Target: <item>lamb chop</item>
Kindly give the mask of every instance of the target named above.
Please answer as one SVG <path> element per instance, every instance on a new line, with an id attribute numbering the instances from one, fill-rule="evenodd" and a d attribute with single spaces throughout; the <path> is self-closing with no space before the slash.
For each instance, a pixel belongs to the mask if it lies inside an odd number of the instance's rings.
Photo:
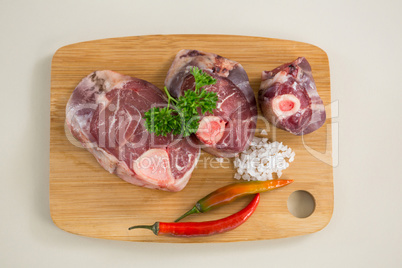
<path id="1" fill-rule="evenodd" d="M 198 130 L 195 135 L 199 143 L 205 151 L 219 157 L 233 157 L 246 149 L 254 136 L 256 126 L 257 114 L 257 108 L 254 93 L 250 86 L 247 74 L 242 66 L 236 62 L 212 53 L 207 53 L 195 50 L 180 50 L 176 56 L 169 70 L 165 81 L 165 85 L 173 97 L 177 98 L 183 95 L 186 90 L 194 90 L 194 78 L 190 72 L 193 67 L 197 67 L 217 80 L 215 84 L 204 87 L 208 91 L 217 93 L 218 98 L 217 107 L 213 112 L 201 116 Z"/>
<path id="2" fill-rule="evenodd" d="M 135 185 L 169 191 L 179 191 L 185 187 L 197 163 L 200 151 L 193 137 L 183 138 L 171 134 L 166 136 L 156 136 L 146 130 L 144 117 L 144 113 L 156 105 L 163 106 L 167 104 L 166 96 L 154 85 L 146 81 L 107 70 L 94 72 L 83 79 L 73 92 L 67 104 L 66 111 L 66 123 L 72 134 L 96 159 L 103 168 L 124 180 Z"/>
<path id="3" fill-rule="evenodd" d="M 317 91 L 310 65 L 304 57 L 300 57 L 293 62 L 284 64 L 271 71 L 262 71 L 262 80 L 259 92 L 259 103 L 263 114 L 269 122 L 279 128 L 296 135 L 304 135 L 312 132 L 320 128 L 324 123 L 326 119 L 325 107 Z"/>

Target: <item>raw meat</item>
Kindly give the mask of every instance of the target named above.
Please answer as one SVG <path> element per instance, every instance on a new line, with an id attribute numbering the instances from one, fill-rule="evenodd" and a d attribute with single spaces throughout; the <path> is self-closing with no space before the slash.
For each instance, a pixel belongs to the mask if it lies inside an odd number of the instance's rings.
<path id="1" fill-rule="evenodd" d="M 148 132 L 145 127 L 144 113 L 153 106 L 163 106 L 167 104 L 165 95 L 155 86 L 148 82 L 107 70 L 94 72 L 83 79 L 73 92 L 67 104 L 66 111 L 66 124 L 75 138 L 80 141 L 87 150 L 92 153 L 103 168 L 130 183 L 140 186 L 170 191 L 179 191 L 185 187 L 198 160 L 200 150 L 191 138 L 179 138 L 172 135 L 165 136 L 156 136 Z"/>
<path id="2" fill-rule="evenodd" d="M 172 96 L 177 98 L 183 94 L 186 90 L 190 89 L 194 90 L 194 78 L 190 72 L 193 67 L 197 67 L 210 75 L 217 80 L 216 84 L 205 87 L 206 90 L 216 92 L 218 96 L 218 100 L 217 107 L 213 113 L 208 113 L 201 117 L 199 128 L 196 135 L 200 144 L 204 150 L 218 157 L 233 157 L 246 149 L 254 136 L 257 117 L 257 108 L 254 93 L 250 86 L 247 74 L 242 66 L 238 63 L 215 54 L 202 52 L 195 50 L 180 50 L 176 56 L 169 70 L 165 80 L 165 84 Z"/>
<path id="3" fill-rule="evenodd" d="M 312 73 L 310 65 L 304 57 L 300 57 L 293 62 L 285 64 L 271 71 L 262 71 L 262 80 L 259 92 L 259 102 L 263 115 L 270 123 L 295 135 L 301 135 L 310 133 L 316 130 L 322 126 L 326 119 L 326 114 L 323 102 L 318 94 Z"/>

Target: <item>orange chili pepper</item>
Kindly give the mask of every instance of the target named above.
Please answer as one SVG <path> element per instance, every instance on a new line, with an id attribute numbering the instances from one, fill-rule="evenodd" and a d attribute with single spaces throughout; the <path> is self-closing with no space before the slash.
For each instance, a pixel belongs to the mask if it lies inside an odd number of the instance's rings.
<path id="1" fill-rule="evenodd" d="M 196 213 L 203 213 L 213 209 L 229 203 L 237 199 L 246 195 L 254 194 L 268 191 L 276 189 L 287 185 L 293 182 L 293 180 L 286 180 L 276 179 L 278 180 L 256 181 L 251 181 L 234 183 L 220 188 L 209 194 L 197 202 L 194 207 L 174 221 L 177 222 L 189 215 Z"/>

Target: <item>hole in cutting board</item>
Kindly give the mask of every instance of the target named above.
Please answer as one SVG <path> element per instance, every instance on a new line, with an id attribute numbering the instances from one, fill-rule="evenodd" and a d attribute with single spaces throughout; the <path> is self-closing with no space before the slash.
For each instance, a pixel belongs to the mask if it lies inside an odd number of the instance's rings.
<path id="1" fill-rule="evenodd" d="M 294 192 L 289 196 L 287 204 L 289 212 L 294 216 L 300 218 L 306 218 L 308 217 L 314 212 L 315 208 L 315 202 L 314 197 L 308 192 L 303 190 L 299 190 Z"/>

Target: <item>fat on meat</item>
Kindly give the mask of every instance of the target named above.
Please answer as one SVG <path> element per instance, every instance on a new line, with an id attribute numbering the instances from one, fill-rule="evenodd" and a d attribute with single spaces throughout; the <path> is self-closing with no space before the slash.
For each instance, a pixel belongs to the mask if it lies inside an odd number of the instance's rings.
<path id="1" fill-rule="evenodd" d="M 324 105 L 322 100 L 318 94 L 310 65 L 304 57 L 300 57 L 292 62 L 284 64 L 270 71 L 262 71 L 261 81 L 262 80 L 259 91 L 259 102 L 261 110 L 264 116 L 270 123 L 279 128 L 296 135 L 303 135 L 308 134 L 320 128 L 324 123 L 326 119 L 326 114 Z"/>
<path id="2" fill-rule="evenodd" d="M 200 151 L 194 138 L 190 137 L 186 138 L 171 135 L 163 136 L 157 136 L 147 131 L 145 127 L 144 113 L 154 106 L 164 106 L 168 103 L 166 97 L 162 91 L 152 84 L 146 81 L 114 72 L 109 70 L 95 71 L 83 79 L 74 90 L 66 106 L 66 124 L 74 137 L 92 154 L 103 168 L 132 184 L 145 187 L 175 192 L 184 189 L 197 163 Z"/>
<path id="3" fill-rule="evenodd" d="M 236 62 L 215 54 L 194 50 L 183 49 L 177 53 L 167 74 L 165 81 L 165 85 L 173 97 L 178 98 L 188 89 L 194 90 L 195 86 L 194 78 L 190 72 L 193 67 L 197 67 L 217 80 L 216 84 L 204 87 L 207 91 L 216 92 L 218 97 L 217 108 L 211 113 L 207 113 L 201 117 L 198 131 L 195 135 L 197 138 L 202 149 L 209 153 L 219 157 L 233 157 L 248 148 L 249 144 L 254 136 L 258 112 L 254 93 L 250 85 L 248 76 L 242 65 Z"/>

